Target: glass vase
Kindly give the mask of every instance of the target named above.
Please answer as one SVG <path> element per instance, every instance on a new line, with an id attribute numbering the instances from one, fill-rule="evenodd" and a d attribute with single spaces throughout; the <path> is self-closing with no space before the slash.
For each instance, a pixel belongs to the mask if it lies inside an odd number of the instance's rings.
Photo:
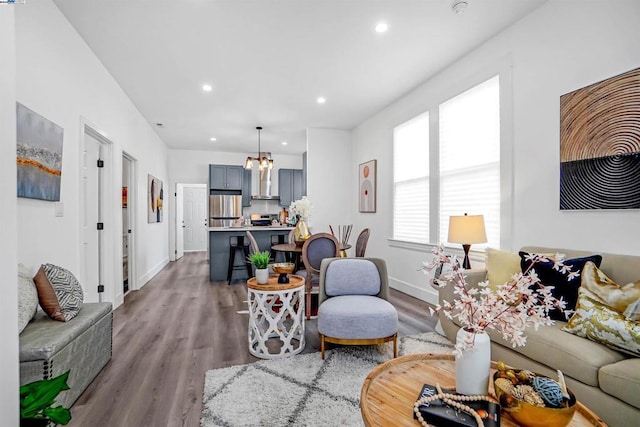
<path id="1" fill-rule="evenodd" d="M 294 241 L 297 247 L 301 247 L 304 243 L 310 236 L 309 228 L 308 227 L 306 218 L 300 218 L 298 215 L 296 225 L 294 231 Z"/>
<path id="2" fill-rule="evenodd" d="M 488 391 L 491 363 L 491 354 L 490 339 L 488 334 L 484 332 L 480 332 L 476 333 L 460 328 L 456 336 L 457 344 L 472 338 L 474 343 L 472 348 L 463 351 L 461 355 L 456 355 L 456 392 L 467 395 L 486 395 Z M 473 338 L 469 336 L 476 334 Z"/>

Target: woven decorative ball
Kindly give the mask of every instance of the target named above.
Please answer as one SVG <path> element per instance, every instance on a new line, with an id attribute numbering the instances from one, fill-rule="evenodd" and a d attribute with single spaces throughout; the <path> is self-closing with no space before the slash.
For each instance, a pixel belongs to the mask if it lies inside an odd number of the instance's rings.
<path id="1" fill-rule="evenodd" d="M 547 377 L 534 377 L 532 383 L 535 390 L 545 402 L 547 406 L 557 408 L 562 406 L 563 399 L 562 390 L 559 384 L 555 381 Z"/>

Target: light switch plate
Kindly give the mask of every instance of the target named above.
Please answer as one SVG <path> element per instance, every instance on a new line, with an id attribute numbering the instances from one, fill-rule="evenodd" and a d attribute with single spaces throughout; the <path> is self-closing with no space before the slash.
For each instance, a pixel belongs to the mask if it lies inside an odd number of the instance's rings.
<path id="1" fill-rule="evenodd" d="M 54 207 L 55 205 L 55 216 L 58 217 L 63 217 L 64 215 L 64 203 L 62 202 L 55 202 Z"/>

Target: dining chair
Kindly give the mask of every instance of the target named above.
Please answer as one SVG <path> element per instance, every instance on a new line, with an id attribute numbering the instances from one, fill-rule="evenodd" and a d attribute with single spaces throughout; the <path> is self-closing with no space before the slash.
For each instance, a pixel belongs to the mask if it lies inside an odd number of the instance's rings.
<path id="1" fill-rule="evenodd" d="M 365 255 L 367 244 L 370 234 L 370 229 L 365 227 L 358 236 L 356 241 L 355 254 L 356 257 L 364 257 Z"/>
<path id="2" fill-rule="evenodd" d="M 319 305 L 317 325 L 321 343 L 321 356 L 324 360 L 325 342 L 343 345 L 370 345 L 393 341 L 393 357 L 397 357 L 398 314 L 396 309 L 388 300 L 388 277 L 385 260 L 377 258 L 334 258 L 322 260 L 321 266 L 318 301 Z"/>
<path id="3" fill-rule="evenodd" d="M 302 246 L 302 260 L 305 270 L 300 270 L 295 274 L 305 277 L 305 289 L 306 303 L 305 308 L 306 318 L 310 319 L 312 311 L 311 302 L 311 293 L 318 294 L 317 290 L 319 282 L 320 267 L 323 259 L 328 258 L 339 257 L 340 247 L 337 239 L 332 235 L 328 233 L 317 233 L 308 238 Z"/>
<path id="4" fill-rule="evenodd" d="M 251 254 L 261 252 L 259 247 L 255 238 L 251 232 L 247 230 L 246 232 L 246 236 L 247 236 L 250 243 L 249 246 L 249 254 Z M 269 275 L 274 274 L 274 272 L 271 266 L 272 265 L 268 265 Z M 251 263 L 250 262 L 254 277 L 255 275 L 255 266 Z M 273 259 L 270 260 L 273 261 Z"/>

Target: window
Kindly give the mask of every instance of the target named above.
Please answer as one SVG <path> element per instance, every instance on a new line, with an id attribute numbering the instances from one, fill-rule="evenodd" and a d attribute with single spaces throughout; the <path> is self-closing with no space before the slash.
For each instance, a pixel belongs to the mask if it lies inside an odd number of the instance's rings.
<path id="1" fill-rule="evenodd" d="M 395 239 L 400 240 L 421 243 L 428 242 L 429 235 L 429 113 L 425 113 L 395 128 L 394 129 L 394 211 L 393 234 Z"/>
<path id="2" fill-rule="evenodd" d="M 467 213 L 484 215 L 488 246 L 499 247 L 500 239 L 500 123 L 499 78 L 497 76 L 441 104 L 439 108 L 439 136 L 440 198 L 439 232 L 441 242 L 447 240 L 449 216 Z M 483 245 L 473 245 L 477 248 Z"/>
<path id="3" fill-rule="evenodd" d="M 434 113 L 438 118 L 436 140 L 429 141 L 429 111 L 394 128 L 394 212 L 393 235 L 395 240 L 422 243 L 447 242 L 449 216 L 467 213 L 484 215 L 488 241 L 486 245 L 500 247 L 500 98 L 499 75 L 488 80 L 440 104 Z M 438 173 L 429 173 L 429 156 L 437 158 L 431 162 L 432 167 L 437 167 Z M 432 225 L 438 229 L 429 229 L 430 218 L 438 218 Z M 439 193 L 430 197 L 429 190 L 430 186 Z M 483 245 L 473 245 L 477 248 Z"/>

